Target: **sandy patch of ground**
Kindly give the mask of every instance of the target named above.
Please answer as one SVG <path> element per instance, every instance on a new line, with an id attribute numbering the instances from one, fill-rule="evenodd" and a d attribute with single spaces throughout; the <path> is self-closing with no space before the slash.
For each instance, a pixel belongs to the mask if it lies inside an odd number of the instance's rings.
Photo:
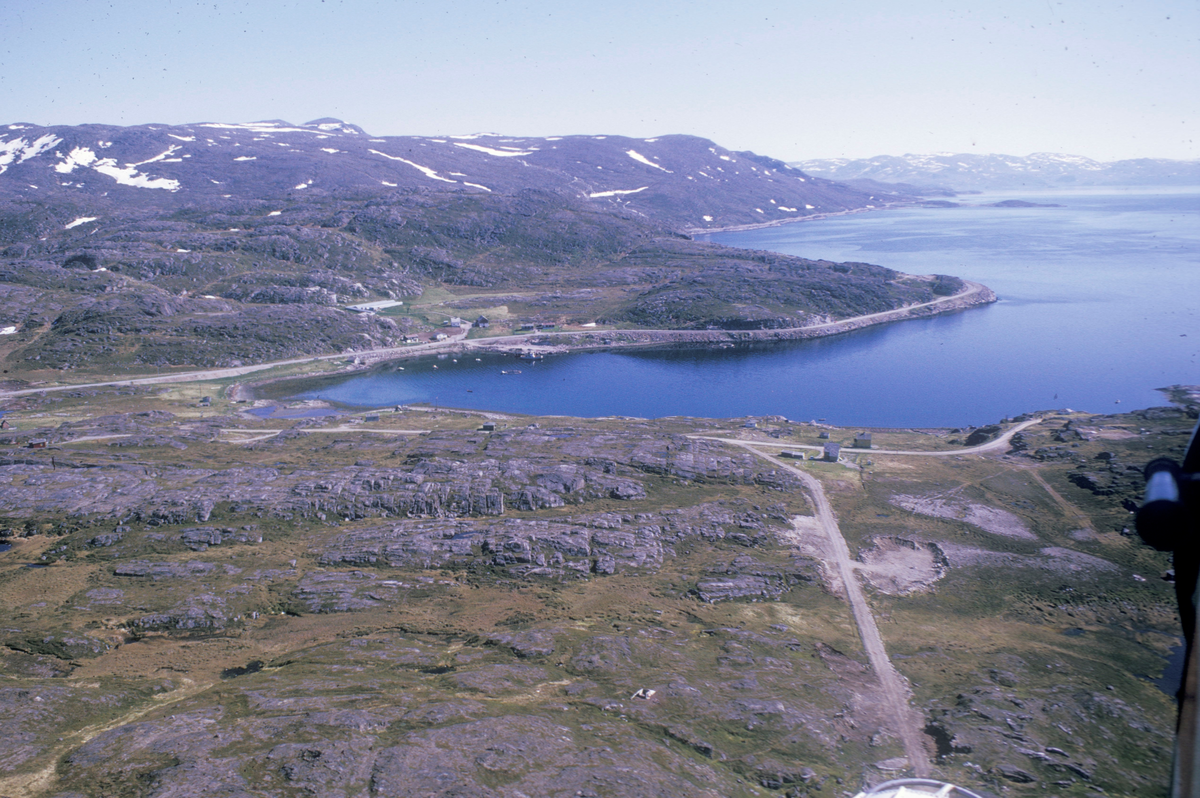
<path id="1" fill-rule="evenodd" d="M 874 589 L 889 595 L 903 595 L 931 590 L 935 582 L 945 574 L 948 564 L 938 545 L 897 538 L 876 538 L 872 548 L 863 551 L 859 556 L 861 564 L 856 567 L 858 572 Z"/>
<path id="2" fill-rule="evenodd" d="M 950 543 L 943 543 L 938 545 L 944 553 L 948 564 L 954 567 L 971 566 L 994 566 L 1034 568 L 1061 573 L 1088 571 L 1104 571 L 1111 572 L 1119 570 L 1118 566 L 1100 557 L 1060 547 L 1041 548 L 1039 555 L 1021 555 L 996 552 Z"/>
<path id="3" fill-rule="evenodd" d="M 1105 429 L 1093 428 L 1094 438 L 1110 440 L 1123 440 L 1138 437 L 1137 433 L 1128 430 L 1120 429 Z"/>
<path id="4" fill-rule="evenodd" d="M 836 566 L 831 564 L 835 556 L 828 539 L 819 519 L 815 516 L 794 516 L 791 520 L 791 529 L 781 530 L 780 535 L 785 544 L 794 546 L 801 555 L 817 561 L 822 580 L 829 591 L 836 595 L 841 595 L 844 590 L 842 578 Z"/>
<path id="5" fill-rule="evenodd" d="M 924 496 L 896 495 L 889 499 L 891 503 L 904 509 L 918 514 L 961 521 L 993 534 L 1012 538 L 1034 540 L 1038 539 L 1021 518 L 1010 512 L 961 499 L 936 496 Z"/>

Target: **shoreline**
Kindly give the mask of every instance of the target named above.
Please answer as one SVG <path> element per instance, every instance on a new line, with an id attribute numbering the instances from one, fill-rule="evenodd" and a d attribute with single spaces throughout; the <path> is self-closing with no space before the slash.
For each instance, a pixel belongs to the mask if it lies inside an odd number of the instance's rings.
<path id="1" fill-rule="evenodd" d="M 114 380 L 48 385 L 0 391 L 0 400 L 25 395 L 101 387 L 132 386 L 210 381 L 246 376 L 276 368 L 302 365 L 317 361 L 350 360 L 348 366 L 320 375 L 281 375 L 259 380 L 238 381 L 227 390 L 239 391 L 239 398 L 253 398 L 253 389 L 270 383 L 308 377 L 330 378 L 357 373 L 382 363 L 444 353 L 462 353 L 482 350 L 503 353 L 559 353 L 686 345 L 708 346 L 726 344 L 799 340 L 832 336 L 871 326 L 961 311 L 998 301 L 995 293 L 983 284 L 963 280 L 964 290 L 956 294 L 901 308 L 803 327 L 753 330 L 672 330 L 662 329 L 545 331 L 467 340 L 468 327 L 458 336 L 444 341 L 356 352 L 306 356 L 261 364 L 180 372 L 174 374 L 133 376 Z"/>
<path id="2" fill-rule="evenodd" d="M 541 332 L 467 340 L 464 335 L 454 340 L 408 347 L 402 350 L 377 350 L 354 354 L 354 365 L 324 375 L 284 376 L 241 383 L 231 387 L 239 392 L 238 398 L 258 399 L 254 389 L 271 384 L 299 379 L 334 379 L 367 371 L 378 365 L 436 354 L 463 354 L 482 351 L 509 355 L 532 354 L 544 355 L 577 352 L 693 346 L 704 347 L 753 343 L 768 343 L 828 337 L 873 326 L 967 310 L 998 301 L 995 293 L 983 284 L 963 280 L 965 289 L 957 294 L 902 308 L 804 327 L 757 330 L 606 330 Z"/>
<path id="3" fill-rule="evenodd" d="M 965 289 L 959 293 L 927 302 L 886 311 L 803 327 L 743 330 L 631 329 L 546 331 L 478 339 L 461 338 L 441 342 L 437 349 L 430 345 L 411 346 L 401 350 L 375 350 L 355 354 L 357 359 L 374 363 L 420 356 L 434 352 L 462 352 L 486 350 L 508 353 L 556 353 L 664 345 L 687 344 L 703 345 L 800 340 L 832 336 L 871 326 L 955 312 L 993 303 L 998 299 L 991 289 L 979 283 L 963 280 Z M 545 339 L 558 339 L 557 343 L 548 343 Z"/>
<path id="4" fill-rule="evenodd" d="M 883 210 L 908 207 L 919 206 L 919 201 L 911 202 L 891 202 L 881 205 L 818 213 L 799 217 L 780 219 L 758 223 L 754 223 L 719 227 L 687 227 L 681 228 L 681 232 L 693 237 L 697 235 L 747 231 L 770 228 L 861 213 L 868 213 Z"/>

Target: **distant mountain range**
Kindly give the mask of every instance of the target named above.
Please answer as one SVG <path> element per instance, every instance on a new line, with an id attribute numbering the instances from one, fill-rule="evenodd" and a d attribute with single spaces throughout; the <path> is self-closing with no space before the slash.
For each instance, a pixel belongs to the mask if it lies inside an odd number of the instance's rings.
<path id="1" fill-rule="evenodd" d="M 298 200 L 307 195 L 333 196 L 344 194 L 385 196 L 416 191 L 511 194 L 527 189 L 549 190 L 600 208 L 632 212 L 679 229 L 705 229 L 780 221 L 877 205 L 871 193 L 810 176 L 778 160 L 748 152 L 733 152 L 702 138 L 679 135 L 637 139 L 616 136 L 512 137 L 491 134 L 451 137 L 373 137 L 357 126 L 334 119 L 320 119 L 299 125 L 277 120 L 244 124 L 210 123 L 124 127 L 94 125 L 45 127 L 23 124 L 0 125 L 0 199 L 73 199 L 84 205 L 104 197 L 145 206 L 213 205 L 225 200 Z"/>
<path id="2" fill-rule="evenodd" d="M 1078 156 L 1048 153 L 1038 153 L 1025 157 L 1003 155 L 941 154 L 882 156 L 866 159 L 823 159 L 794 162 L 790 165 L 807 174 L 843 182 L 871 192 L 873 184 L 857 182 L 865 180 L 891 184 L 904 183 L 907 191 L 920 191 L 935 187 L 956 191 L 1121 186 L 1200 186 L 1200 162 L 1159 159 L 1138 159 L 1101 162 Z"/>

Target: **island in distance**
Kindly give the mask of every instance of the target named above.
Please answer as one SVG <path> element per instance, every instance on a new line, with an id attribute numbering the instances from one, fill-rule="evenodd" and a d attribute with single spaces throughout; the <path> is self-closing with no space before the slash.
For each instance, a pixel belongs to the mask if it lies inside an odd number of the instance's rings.
<path id="1" fill-rule="evenodd" d="M 921 201 L 937 194 L 865 192 L 693 137 L 379 138 L 333 119 L 304 124 L 3 127 L 0 143 L 0 591 L 7 615 L 0 641 L 0 712 L 10 736 L 0 759 L 0 795 L 528 796 L 840 796 L 900 775 L 930 776 L 1005 795 L 1165 795 L 1173 733 L 1171 688 L 1156 684 L 1178 640 L 1168 557 L 1139 543 L 1128 529 L 1146 458 L 1180 455 L 1200 408 L 1200 388 L 1176 385 L 1166 407 L 1108 416 L 1049 409 L 973 429 L 848 429 L 776 416 L 717 420 L 536 417 L 419 406 L 357 411 L 297 402 L 266 419 L 265 381 L 336 374 L 370 360 L 512 336 L 584 346 L 786 337 L 990 302 L 991 292 L 951 276 L 908 276 L 874 264 L 826 262 L 696 243 L 690 232 Z M 447 327 L 452 315 L 489 324 Z"/>

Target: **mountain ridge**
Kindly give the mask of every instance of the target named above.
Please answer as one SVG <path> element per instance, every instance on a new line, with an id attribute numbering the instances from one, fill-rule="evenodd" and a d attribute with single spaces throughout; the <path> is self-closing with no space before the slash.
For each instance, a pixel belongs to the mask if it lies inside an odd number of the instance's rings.
<path id="1" fill-rule="evenodd" d="M 1192 161 L 1147 158 L 1099 161 L 1081 156 L 1056 153 L 1036 153 L 1022 157 L 999 154 L 912 153 L 901 156 L 880 156 L 858 159 L 816 159 L 792 162 L 792 166 L 812 175 L 839 181 L 875 180 L 885 183 L 905 183 L 920 190 L 933 186 L 959 191 L 1119 186 L 1200 186 L 1200 160 Z"/>
<path id="2" fill-rule="evenodd" d="M 600 207 L 642 214 L 676 227 L 699 230 L 783 221 L 880 205 L 870 193 L 808 175 L 768 156 L 729 150 L 697 136 L 671 135 L 642 139 L 605 135 L 519 137 L 484 134 L 433 137 L 369 135 L 359 127 L 327 116 L 298 126 L 282 120 L 242 123 L 207 122 L 173 126 L 152 124 L 128 127 L 106 125 L 38 126 L 16 123 L 0 126 L 0 198 L 16 199 L 120 197 L 121 201 L 160 207 L 169 201 L 161 194 L 177 194 L 191 202 L 227 199 L 286 199 L 300 192 L 330 195 L 345 191 L 370 192 L 382 197 L 395 190 L 452 190 L 467 193 L 509 193 L 530 188 L 559 192 Z"/>
<path id="3" fill-rule="evenodd" d="M 477 135 L 454 138 L 374 137 L 337 119 L 322 118 L 298 126 L 281 120 L 240 124 L 43 127 L 8 126 L 0 137 L 0 330 L 0 358 L 12 371 L 37 374 L 259 363 L 299 356 L 387 349 L 437 336 L 449 300 L 462 318 L 490 317 L 493 335 L 532 326 L 597 325 L 623 329 L 772 330 L 803 328 L 928 302 L 963 288 L 954 278 L 913 277 L 868 264 L 842 264 L 729 248 L 691 240 L 695 229 L 770 223 L 887 204 L 871 194 L 808 176 L 766 156 L 728 151 L 703 138 L 676 135 L 644 140 L 607 136 L 520 138 Z M 340 306 L 380 300 L 397 303 L 389 314 L 357 314 Z M 435 299 L 418 301 L 431 288 Z"/>

